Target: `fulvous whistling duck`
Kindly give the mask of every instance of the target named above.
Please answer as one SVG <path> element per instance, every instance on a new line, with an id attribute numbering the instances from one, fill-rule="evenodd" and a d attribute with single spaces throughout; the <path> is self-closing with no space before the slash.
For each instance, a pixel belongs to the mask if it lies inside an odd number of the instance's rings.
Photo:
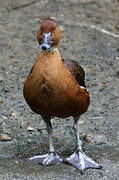
<path id="1" fill-rule="evenodd" d="M 78 121 L 80 116 L 87 111 L 90 101 L 90 97 L 88 92 L 86 89 L 84 78 L 85 78 L 85 73 L 82 67 L 72 60 L 68 60 L 66 61 L 61 59 L 59 52 L 57 47 L 60 40 L 60 32 L 55 20 L 51 18 L 45 18 L 41 23 L 40 28 L 37 33 L 37 39 L 40 46 L 40 50 L 37 55 L 36 61 L 24 85 L 23 93 L 26 101 L 32 110 L 36 113 L 41 115 L 46 124 L 47 131 L 50 143 L 50 150 L 48 154 L 35 156 L 28 159 L 33 160 L 44 165 L 55 164 L 55 163 L 65 161 L 71 164 L 75 167 L 81 170 L 91 167 L 94 168 L 100 168 L 100 165 L 86 155 L 85 154 L 82 149 L 82 143 L 79 137 L 79 125 Z M 76 151 L 69 157 L 63 160 L 56 152 L 52 139 L 52 130 L 51 117 L 65 118 L 70 116 L 74 116 L 74 125 L 73 127 L 75 132 L 76 138 Z"/>

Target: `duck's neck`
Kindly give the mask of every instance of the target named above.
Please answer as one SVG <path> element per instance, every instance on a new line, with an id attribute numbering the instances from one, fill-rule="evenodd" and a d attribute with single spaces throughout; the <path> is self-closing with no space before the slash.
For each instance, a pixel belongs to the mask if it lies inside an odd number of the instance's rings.
<path id="1" fill-rule="evenodd" d="M 61 58 L 58 48 L 53 48 L 52 50 L 48 51 L 40 51 L 38 54 L 38 58 L 40 62 L 41 63 L 46 64 L 49 63 L 47 64 L 52 63 L 54 62 L 55 63 L 62 62 L 61 59 Z"/>

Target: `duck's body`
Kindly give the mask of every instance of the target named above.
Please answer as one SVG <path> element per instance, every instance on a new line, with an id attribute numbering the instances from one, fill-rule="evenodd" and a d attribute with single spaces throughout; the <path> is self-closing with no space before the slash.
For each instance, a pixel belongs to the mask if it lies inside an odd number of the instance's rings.
<path id="1" fill-rule="evenodd" d="M 81 141 L 79 138 L 79 133 L 78 122 L 80 115 L 84 113 L 87 109 L 90 101 L 90 97 L 88 92 L 85 87 L 85 73 L 82 67 L 78 65 L 75 61 L 71 60 L 65 61 L 61 59 L 57 46 L 59 42 L 60 38 L 60 33 L 55 21 L 49 18 L 47 18 L 42 22 L 37 34 L 37 38 L 40 45 L 40 50 L 37 56 L 36 61 L 26 81 L 25 81 L 23 93 L 27 103 L 34 112 L 41 115 L 46 124 L 48 134 L 50 143 L 50 151 L 48 154 L 37 156 L 30 158 L 30 160 L 34 160 L 44 165 L 54 164 L 54 163 L 63 161 L 61 157 L 56 153 L 53 143 L 52 138 L 52 132 L 51 117 L 55 116 L 63 118 L 71 116 L 75 117 L 74 118 L 74 129 L 76 136 L 77 144 L 76 151 L 69 157 L 64 160 L 69 163 L 81 170 L 82 170 L 88 167 L 99 168 L 99 164 L 95 162 L 84 154 L 81 145 Z"/>
<path id="2" fill-rule="evenodd" d="M 43 116 L 44 117 L 48 117 L 48 118 L 53 116 L 62 117 L 62 118 L 72 116 L 79 116 L 84 113 L 87 109 L 89 105 L 89 94 L 86 90 L 85 88 L 81 88 L 77 82 L 74 76 L 68 71 L 68 67 L 66 68 L 67 63 L 65 61 L 65 65 L 64 65 L 62 60 L 61 59 L 58 49 L 46 53 L 40 52 L 38 53 L 36 61 L 34 66 L 25 83 L 24 88 L 24 96 L 27 102 L 33 111 Z"/>

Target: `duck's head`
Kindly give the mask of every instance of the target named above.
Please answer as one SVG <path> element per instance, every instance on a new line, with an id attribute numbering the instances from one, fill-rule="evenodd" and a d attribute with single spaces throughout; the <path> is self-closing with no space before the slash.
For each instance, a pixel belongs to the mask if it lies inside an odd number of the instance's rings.
<path id="1" fill-rule="evenodd" d="M 39 43 L 40 47 L 43 51 L 45 51 L 49 50 L 49 51 L 57 47 L 60 40 L 60 33 L 59 29 L 56 24 L 56 21 L 53 19 L 51 18 L 48 18 L 44 19 L 41 23 L 40 28 L 37 33 L 37 39 Z"/>

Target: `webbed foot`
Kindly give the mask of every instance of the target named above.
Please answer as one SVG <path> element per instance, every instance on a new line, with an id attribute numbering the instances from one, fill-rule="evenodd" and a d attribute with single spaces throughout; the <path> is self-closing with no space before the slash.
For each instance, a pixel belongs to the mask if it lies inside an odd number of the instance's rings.
<path id="1" fill-rule="evenodd" d="M 73 154 L 64 160 L 65 161 L 69 163 L 75 167 L 80 170 L 83 170 L 87 168 L 101 168 L 101 165 L 96 162 L 90 158 L 81 150 L 76 150 Z"/>
<path id="2" fill-rule="evenodd" d="M 45 166 L 46 165 L 51 165 L 55 164 L 59 162 L 62 162 L 63 161 L 61 157 L 55 152 L 51 152 L 43 155 L 38 155 L 30 158 L 28 159 L 36 162 Z"/>

